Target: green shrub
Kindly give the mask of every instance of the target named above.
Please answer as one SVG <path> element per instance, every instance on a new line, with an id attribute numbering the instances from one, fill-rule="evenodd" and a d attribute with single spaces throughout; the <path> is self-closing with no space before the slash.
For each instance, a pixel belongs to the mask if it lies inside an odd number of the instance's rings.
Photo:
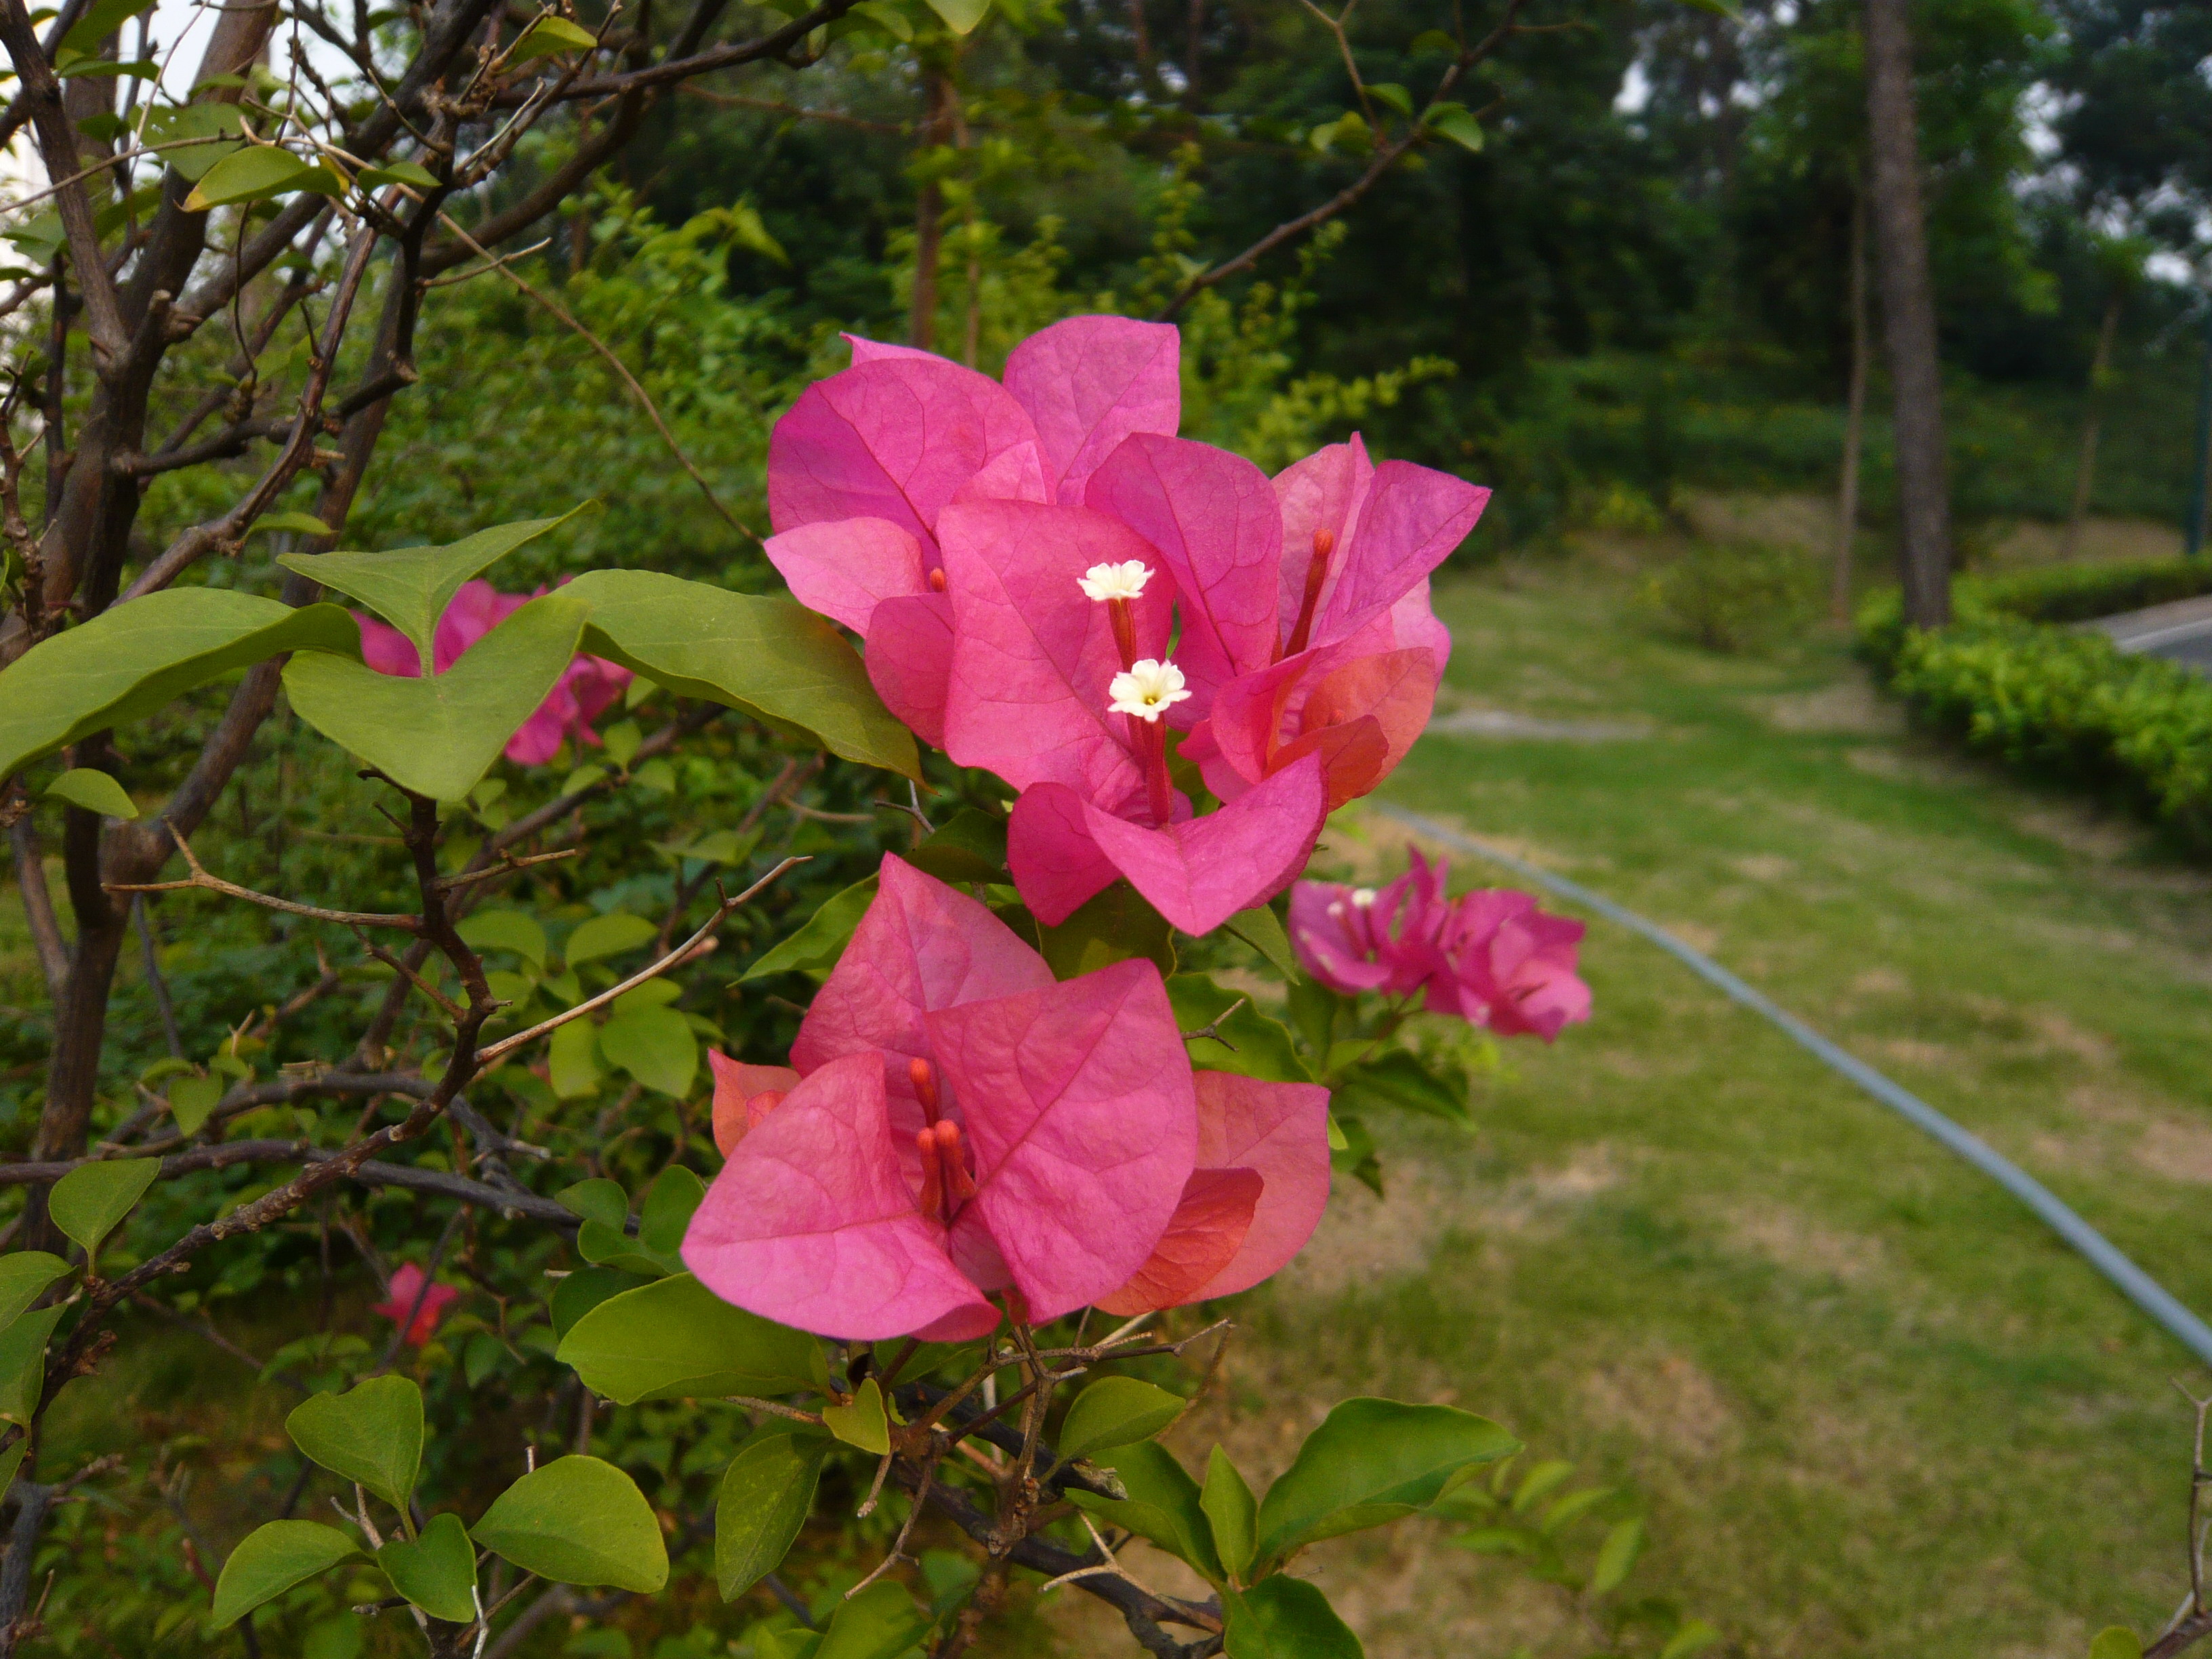
<path id="1" fill-rule="evenodd" d="M 2164 558 L 2087 564 L 2058 564 L 1991 576 L 1960 578 L 1953 583 L 1954 617 L 1961 625 L 1998 617 L 2043 623 L 2074 623 L 2212 592 L 2212 560 Z M 1887 586 L 1871 593 L 1858 609 L 1857 629 L 1863 652 L 1885 672 L 1896 659 L 1905 636 L 1899 591 Z"/>
<path id="2" fill-rule="evenodd" d="M 1713 651 L 1741 651 L 1809 617 L 1816 602 L 1817 572 L 1800 553 L 1758 544 L 1725 545 L 1699 542 L 1645 582 L 1638 599 L 1663 630 Z"/>

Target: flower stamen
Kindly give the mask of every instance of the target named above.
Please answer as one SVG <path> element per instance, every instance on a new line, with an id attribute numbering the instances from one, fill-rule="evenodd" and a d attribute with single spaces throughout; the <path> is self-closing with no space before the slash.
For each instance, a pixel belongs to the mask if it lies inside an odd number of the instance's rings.
<path id="1" fill-rule="evenodd" d="M 1335 539 L 1334 532 L 1323 528 L 1314 532 L 1313 554 L 1307 570 L 1300 611 L 1282 653 L 1285 656 L 1296 655 L 1307 648 L 1322 589 L 1326 580 Z"/>
<path id="2" fill-rule="evenodd" d="M 1123 671 L 1132 671 L 1137 661 L 1133 601 L 1140 596 L 1153 572 L 1141 562 L 1133 560 L 1117 563 L 1103 563 L 1091 567 L 1078 581 L 1086 598 L 1106 605 Z"/>

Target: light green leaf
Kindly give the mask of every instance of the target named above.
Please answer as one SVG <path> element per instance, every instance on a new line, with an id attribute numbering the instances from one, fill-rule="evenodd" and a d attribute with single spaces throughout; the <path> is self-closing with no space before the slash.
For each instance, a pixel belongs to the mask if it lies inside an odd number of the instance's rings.
<path id="1" fill-rule="evenodd" d="M 69 1271 L 68 1264 L 59 1257 L 43 1251 L 19 1251 L 0 1255 L 0 1331 L 14 1322 L 48 1286 Z"/>
<path id="2" fill-rule="evenodd" d="M 1224 989 L 1206 975 L 1177 973 L 1165 981 L 1179 1029 L 1188 1033 L 1214 1025 L 1218 1035 L 1190 1041 L 1186 1045 L 1194 1066 L 1273 1081 L 1311 1082 L 1311 1078 L 1297 1051 L 1288 1030 L 1277 1021 L 1254 1010 L 1250 997 Z"/>
<path id="3" fill-rule="evenodd" d="M 97 0 L 70 29 L 59 44 L 58 57 L 62 53 L 91 54 L 98 52 L 109 37 L 117 33 L 124 22 L 150 9 L 157 0 Z"/>
<path id="4" fill-rule="evenodd" d="M 1153 1441 L 1141 1441 L 1117 1449 L 1111 1456 L 1095 1460 L 1112 1468 L 1129 1497 L 1116 1500 L 1072 1487 L 1066 1495 L 1079 1506 L 1175 1553 L 1214 1583 L 1225 1577 L 1198 1486 L 1167 1449 Z"/>
<path id="5" fill-rule="evenodd" d="M 210 1617 L 212 1629 L 224 1629 L 249 1612 L 295 1586 L 360 1553 L 349 1535 L 319 1522 L 286 1520 L 267 1522 L 246 1537 L 227 1560 L 216 1588 Z"/>
<path id="6" fill-rule="evenodd" d="M 653 1510 L 629 1476 L 611 1463 L 586 1455 L 563 1456 L 522 1477 L 501 1495 L 471 1530 L 477 1543 L 515 1565 L 553 1582 L 586 1586 L 611 1586 L 639 1593 L 656 1593 L 667 1583 L 668 1562 L 663 1535 Z"/>
<path id="7" fill-rule="evenodd" d="M 1589 1589 L 1591 1595 L 1604 1595 L 1619 1587 L 1631 1571 L 1643 1547 L 1643 1520 L 1639 1517 L 1632 1517 L 1615 1524 L 1601 1545 L 1594 1566 Z"/>
<path id="8" fill-rule="evenodd" d="M 76 768 L 64 772 L 42 792 L 46 798 L 58 799 L 99 814 L 127 820 L 139 817 L 137 807 L 112 774 L 94 768 Z"/>
<path id="9" fill-rule="evenodd" d="M 319 168 L 288 150 L 271 144 L 248 144 L 223 157 L 206 172 L 186 198 L 185 210 L 201 213 L 223 205 L 266 199 L 306 188 Z"/>
<path id="10" fill-rule="evenodd" d="M 454 1623 L 467 1623 L 475 1618 L 476 1556 L 465 1527 L 458 1514 L 440 1513 L 423 1527 L 416 1542 L 396 1537 L 377 1551 L 376 1560 L 399 1594 L 434 1618 Z"/>
<path id="11" fill-rule="evenodd" d="M 1224 1653 L 1228 1659 L 1364 1659 L 1364 1648 L 1354 1633 L 1340 1620 L 1316 1585 L 1277 1574 L 1243 1593 L 1231 1592 L 1224 1597 L 1226 1622 Z"/>
<path id="12" fill-rule="evenodd" d="M 1257 1504 L 1249 1486 L 1222 1448 L 1216 1444 L 1210 1452 L 1206 1476 L 1201 1489 L 1200 1506 L 1209 1520 L 1221 1562 L 1233 1582 L 1243 1583 L 1255 1554 Z"/>
<path id="13" fill-rule="evenodd" d="M 464 942 L 477 951 L 497 949 L 513 951 L 535 969 L 543 969 L 548 950 L 544 927 L 532 917 L 511 908 L 477 911 L 460 921 L 456 930 Z"/>
<path id="14" fill-rule="evenodd" d="M 1115 1376 L 1100 1378 L 1083 1389 L 1069 1407 L 1056 1443 L 1060 1455 L 1066 1459 L 1086 1458 L 1098 1452 L 1152 1438 L 1178 1418 L 1188 1404 L 1184 1399 L 1164 1389 L 1133 1377 Z"/>
<path id="15" fill-rule="evenodd" d="M 198 182 L 222 160 L 241 150 L 247 130 L 243 112 L 234 105 L 200 101 L 179 107 L 154 109 L 144 117 L 143 134 L 148 143 L 159 149 L 165 161 L 188 181 Z"/>
<path id="16" fill-rule="evenodd" d="M 581 1219 L 598 1222 L 621 1232 L 629 1217 L 629 1196 L 619 1183 L 603 1176 L 572 1184 L 556 1194 L 556 1200 Z"/>
<path id="17" fill-rule="evenodd" d="M 1259 1509 L 1258 1571 L 1263 1573 L 1306 1544 L 1407 1516 L 1436 1501 L 1476 1468 L 1519 1451 L 1521 1443 L 1488 1419 L 1444 1406 L 1413 1406 L 1380 1399 L 1358 1398 L 1339 1404 L 1306 1439 L 1291 1466 L 1271 1486 Z"/>
<path id="18" fill-rule="evenodd" d="M 1176 957 L 1172 927 L 1127 881 L 1116 881 L 1081 906 L 1058 927 L 1039 929 L 1041 951 L 1057 978 L 1065 981 L 1128 958 L 1152 960 L 1164 976 L 1175 973 Z"/>
<path id="19" fill-rule="evenodd" d="M 564 962 L 570 968 L 629 951 L 653 939 L 659 931 L 647 920 L 624 912 L 613 912 L 589 918 L 574 929 L 564 947 Z"/>
<path id="20" fill-rule="evenodd" d="M 533 520 L 490 527 L 448 545 L 405 548 L 377 552 L 337 551 L 319 555 L 293 553 L 280 556 L 276 562 L 324 586 L 356 599 L 390 623 L 417 647 L 423 674 L 431 673 L 435 627 L 463 586 L 495 562 L 585 510 L 580 506 L 557 518 Z"/>
<path id="21" fill-rule="evenodd" d="M 811 1510 L 823 1463 L 835 1444 L 830 1438 L 795 1422 L 773 1421 L 753 1434 L 740 1448 L 722 1480 L 715 1514 L 715 1573 L 722 1599 L 732 1601 L 781 1565 Z"/>
<path id="22" fill-rule="evenodd" d="M 356 661 L 324 654 L 298 654 L 287 665 L 283 681 L 295 713 L 327 737 L 410 791 L 441 800 L 463 800 L 498 757 L 507 740 L 550 692 L 574 655 L 585 612 L 575 602 L 555 592 L 526 603 L 481 639 L 444 674 L 412 678 L 381 674 Z"/>
<path id="23" fill-rule="evenodd" d="M 1281 974 L 1286 981 L 1297 978 L 1298 971 L 1295 956 L 1281 921 L 1268 907 L 1262 905 L 1234 914 L 1223 926 L 1227 931 L 1249 945 Z"/>
<path id="24" fill-rule="evenodd" d="M 282 651 L 311 650 L 359 655 L 359 628 L 351 616 L 334 604 L 291 608 L 273 600 L 218 588 L 168 589 L 113 606 L 89 622 L 45 640 L 0 674 L 0 778 L 95 731 L 125 725 L 149 715 L 197 685 Z"/>
<path id="25" fill-rule="evenodd" d="M 799 728 L 843 758 L 919 778 L 919 758 L 911 733 L 887 711 L 870 684 L 860 658 L 830 622 L 785 600 L 735 592 L 650 570 L 601 570 L 585 573 L 562 591 L 593 607 L 586 647 L 680 695 L 719 702 L 776 724 Z"/>
<path id="26" fill-rule="evenodd" d="M 884 1580 L 837 1605 L 812 1659 L 897 1659 L 915 1645 L 927 1631 L 929 1621 L 916 1608 L 905 1588 L 895 1580 Z"/>
<path id="27" fill-rule="evenodd" d="M 435 189 L 440 182 L 429 171 L 413 161 L 398 161 L 363 169 L 357 176 L 358 182 L 366 186 L 380 186 L 391 184 L 400 184 L 424 190 Z"/>
<path id="28" fill-rule="evenodd" d="M 1525 1513 L 1571 1476 L 1576 1465 L 1565 1460 L 1549 1460 L 1539 1463 L 1522 1479 L 1512 1500 L 1511 1507 L 1515 1513 Z"/>
<path id="29" fill-rule="evenodd" d="M 878 1456 L 890 1453 L 889 1425 L 881 1389 L 873 1376 L 863 1380 L 849 1404 L 825 1406 L 822 1413 L 826 1426 L 837 1439 Z"/>
<path id="30" fill-rule="evenodd" d="M 1371 99 L 1402 116 L 1409 116 L 1413 111 L 1412 95 L 1404 85 L 1389 82 L 1367 82 L 1366 90 Z"/>
<path id="31" fill-rule="evenodd" d="M 854 14 L 868 19 L 901 43 L 911 43 L 915 33 L 912 22 L 900 8 L 884 0 L 862 0 L 853 8 Z"/>
<path id="32" fill-rule="evenodd" d="M 156 1158 L 103 1160 L 82 1164 L 57 1182 L 49 1196 L 49 1210 L 55 1224 L 93 1258 L 108 1234 L 137 1203 L 159 1174 L 161 1162 Z"/>
<path id="33" fill-rule="evenodd" d="M 801 928 L 757 959 L 738 981 L 741 984 L 782 972 L 804 972 L 821 980 L 832 969 L 877 892 L 879 878 L 872 874 L 826 900 Z"/>
<path id="34" fill-rule="evenodd" d="M 686 1020 L 674 1010 L 666 1007 L 637 1009 L 610 1019 L 599 1030 L 599 1050 L 606 1060 L 653 1090 L 680 1100 L 689 1093 L 697 1069 L 698 1042 Z"/>
<path id="35" fill-rule="evenodd" d="M 289 1413 L 285 1429 L 304 1455 L 346 1480 L 357 1483 L 395 1509 L 404 1510 L 416 1486 L 423 1438 L 423 1406 L 420 1386 L 408 1377 L 390 1375 L 366 1379 L 345 1394 L 326 1393 L 311 1396 Z"/>
<path id="36" fill-rule="evenodd" d="M 1481 153 L 1486 141 L 1484 130 L 1473 112 L 1461 104 L 1447 101 L 1432 106 L 1425 122 L 1429 130 L 1441 135 L 1471 153 Z"/>
<path id="37" fill-rule="evenodd" d="M 1722 1632 L 1703 1619 L 1692 1618 L 1679 1626 L 1662 1649 L 1657 1659 L 1682 1659 L 1722 1640 Z M 2094 1643 L 2090 1659 L 2140 1659 L 2141 1651 L 2130 1632 L 2118 1632 L 2126 1638 L 2127 1646 L 2100 1654 Z"/>
<path id="38" fill-rule="evenodd" d="M 326 537 L 334 533 L 331 526 L 313 514 L 298 511 L 283 511 L 266 514 L 257 520 L 249 533 L 286 532 Z"/>
<path id="39" fill-rule="evenodd" d="M 549 1313 L 557 1345 L 592 1309 L 617 1295 L 650 1282 L 614 1268 L 594 1265 L 568 1273 L 556 1282 L 549 1300 Z"/>
<path id="40" fill-rule="evenodd" d="M 550 14 L 538 18 L 512 47 L 507 61 L 513 66 L 553 56 L 596 49 L 598 37 L 567 19 Z"/>
<path id="41" fill-rule="evenodd" d="M 60 1304 L 21 1314 L 0 1333 L 0 1418 L 27 1425 L 39 1404 L 44 1387 L 44 1358 L 46 1343 L 66 1310 Z"/>
<path id="42" fill-rule="evenodd" d="M 587 1019 L 578 1018 L 556 1029 L 548 1041 L 549 1077 L 556 1096 L 563 1100 L 590 1094 L 597 1086 L 601 1074 L 597 1058 L 597 1030 Z"/>
<path id="43" fill-rule="evenodd" d="M 693 1217 L 705 1196 L 705 1183 L 695 1172 L 678 1164 L 663 1169 L 647 1192 L 640 1206 L 639 1242 L 643 1248 L 674 1260 L 677 1256 Z"/>
<path id="44" fill-rule="evenodd" d="M 574 1368 L 587 1388 L 624 1406 L 665 1398 L 711 1399 L 731 1395 L 775 1396 L 811 1387 L 817 1350 L 813 1338 L 723 1303 L 689 1273 L 680 1273 L 611 1296 L 575 1319 L 557 1350 L 556 1359 Z"/>

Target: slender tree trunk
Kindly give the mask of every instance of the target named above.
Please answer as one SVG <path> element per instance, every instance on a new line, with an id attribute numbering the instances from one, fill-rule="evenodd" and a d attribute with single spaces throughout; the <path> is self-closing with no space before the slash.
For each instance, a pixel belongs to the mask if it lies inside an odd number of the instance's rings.
<path id="1" fill-rule="evenodd" d="M 1188 40 L 1184 72 L 1186 84 L 1182 100 L 1186 108 L 1195 110 L 1200 105 L 1200 79 L 1205 21 L 1205 0 L 1190 0 L 1188 16 Z"/>
<path id="2" fill-rule="evenodd" d="M 1921 189 L 1908 0 L 1865 0 L 1872 216 L 1876 240 L 1886 342 L 1893 389 L 1896 463 L 1900 514 L 1900 571 L 1906 621 L 1922 629 L 1942 627 L 1950 618 L 1951 526 L 1936 314 Z"/>
<path id="3" fill-rule="evenodd" d="M 1139 71 L 1150 72 L 1152 64 L 1152 49 L 1148 30 L 1143 0 L 1127 0 L 1127 9 L 1133 40 L 1133 48 Z"/>
<path id="4" fill-rule="evenodd" d="M 2107 302 L 2089 375 L 2087 403 L 2071 507 L 2061 548 L 2061 558 L 2069 560 L 2075 557 L 2093 489 L 2096 453 L 2100 439 L 2104 388 L 2108 374 L 2124 297 L 2117 291 Z"/>
<path id="5" fill-rule="evenodd" d="M 919 349 L 933 349 L 942 237 L 943 193 L 933 174 L 923 182 L 917 192 L 915 264 L 910 307 L 909 344 Z M 945 143 L 954 90 L 950 77 L 938 68 L 925 70 L 925 110 L 921 137 L 926 147 L 933 148 Z"/>
<path id="6" fill-rule="evenodd" d="M 1867 209 L 1863 190 L 1855 191 L 1850 236 L 1849 304 L 1850 335 L 1850 356 L 1838 506 L 1838 532 L 1830 605 L 1834 621 L 1843 624 L 1850 622 L 1854 551 L 1858 519 L 1865 404 L 1871 352 L 1870 330 L 1867 301 Z"/>

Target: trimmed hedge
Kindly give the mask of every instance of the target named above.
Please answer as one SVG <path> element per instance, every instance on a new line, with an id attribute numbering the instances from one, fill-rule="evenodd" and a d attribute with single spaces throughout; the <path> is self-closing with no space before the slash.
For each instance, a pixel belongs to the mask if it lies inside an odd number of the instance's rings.
<path id="1" fill-rule="evenodd" d="M 1866 653 L 1921 722 L 2023 769 L 2070 779 L 2122 799 L 2174 831 L 2195 852 L 2212 854 L 2212 681 L 2163 659 L 2122 653 L 2099 631 L 2057 625 L 2212 592 L 2212 562 L 2168 562 L 2053 568 L 2002 578 L 1963 580 L 1954 586 L 1954 624 L 1933 633 L 1905 629 L 1895 592 L 1875 595 L 1860 611 L 1860 634 Z"/>

